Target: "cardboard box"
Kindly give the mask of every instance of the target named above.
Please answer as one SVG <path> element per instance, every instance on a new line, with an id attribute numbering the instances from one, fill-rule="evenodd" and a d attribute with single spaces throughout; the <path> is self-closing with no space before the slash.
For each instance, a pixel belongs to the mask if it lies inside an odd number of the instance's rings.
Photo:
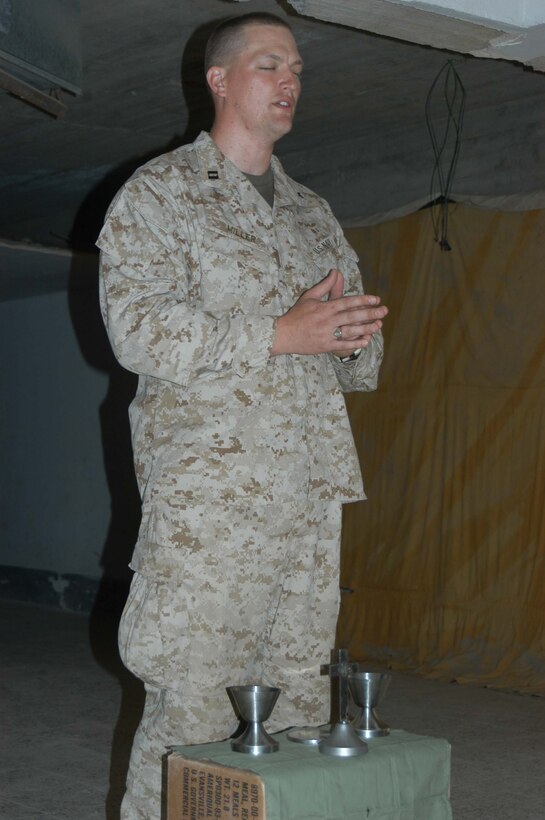
<path id="1" fill-rule="evenodd" d="M 210 818 L 217 820 L 226 820 L 233 818 L 240 820 L 266 820 L 264 783 L 258 775 L 253 772 L 222 766 L 209 761 L 187 758 L 173 751 L 168 758 L 168 777 L 167 820 L 198 820 Z"/>

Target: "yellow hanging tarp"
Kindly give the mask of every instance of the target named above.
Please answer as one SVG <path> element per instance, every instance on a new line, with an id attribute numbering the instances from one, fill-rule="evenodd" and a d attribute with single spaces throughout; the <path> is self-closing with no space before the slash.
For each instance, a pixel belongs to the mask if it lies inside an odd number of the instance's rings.
<path id="1" fill-rule="evenodd" d="M 346 506 L 341 584 L 345 589 L 337 639 L 358 660 L 372 659 L 427 674 L 545 694 L 545 211 L 506 213 L 451 207 L 448 238 L 452 251 L 441 251 L 435 239 L 429 210 L 378 226 L 347 230 L 348 239 L 360 255 L 367 292 L 378 293 L 391 310 L 384 327 L 386 351 L 378 392 L 348 396 L 349 411 L 361 458 L 369 501 Z"/>

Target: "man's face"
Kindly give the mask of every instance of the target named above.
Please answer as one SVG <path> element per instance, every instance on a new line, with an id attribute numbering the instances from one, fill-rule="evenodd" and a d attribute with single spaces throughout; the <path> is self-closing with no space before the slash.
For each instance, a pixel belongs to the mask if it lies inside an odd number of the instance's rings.
<path id="1" fill-rule="evenodd" d="M 291 130 L 295 110 L 301 89 L 302 60 L 291 32 L 283 27 L 263 25 L 250 25 L 243 31 L 243 47 L 229 62 L 225 69 L 224 83 L 226 108 L 225 112 L 233 126 L 243 129 L 250 136 L 273 143 Z"/>

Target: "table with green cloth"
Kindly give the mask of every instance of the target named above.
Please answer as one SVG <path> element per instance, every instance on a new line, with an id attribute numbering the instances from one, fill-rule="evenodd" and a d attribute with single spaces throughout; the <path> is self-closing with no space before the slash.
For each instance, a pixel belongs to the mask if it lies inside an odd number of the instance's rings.
<path id="1" fill-rule="evenodd" d="M 332 757 L 321 754 L 317 747 L 289 741 L 286 731 L 273 736 L 281 743 L 278 752 L 257 756 L 232 751 L 229 740 L 201 745 L 172 747 L 174 752 L 196 761 L 210 761 L 215 764 L 256 773 L 264 782 L 267 820 L 377 820 L 453 820 L 449 797 L 450 787 L 450 745 L 445 739 L 416 735 L 394 729 L 388 736 L 368 740 L 369 751 L 366 755 L 354 757 Z"/>

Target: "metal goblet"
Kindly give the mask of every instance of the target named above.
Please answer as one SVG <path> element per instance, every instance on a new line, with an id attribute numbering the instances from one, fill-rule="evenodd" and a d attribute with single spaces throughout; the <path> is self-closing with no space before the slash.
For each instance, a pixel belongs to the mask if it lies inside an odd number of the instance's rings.
<path id="1" fill-rule="evenodd" d="M 281 692 L 280 688 L 256 684 L 227 687 L 227 691 L 238 717 L 246 724 L 243 733 L 231 740 L 231 748 L 235 751 L 255 755 L 259 755 L 278 751 L 279 743 L 271 737 L 262 725 L 270 716 Z"/>
<path id="2" fill-rule="evenodd" d="M 348 681 L 349 690 L 354 702 L 361 710 L 352 721 L 352 725 L 359 736 L 363 738 L 368 739 L 389 734 L 391 728 L 379 718 L 376 712 L 389 686 L 392 675 L 386 672 L 367 672 L 362 671 L 349 674 Z"/>

